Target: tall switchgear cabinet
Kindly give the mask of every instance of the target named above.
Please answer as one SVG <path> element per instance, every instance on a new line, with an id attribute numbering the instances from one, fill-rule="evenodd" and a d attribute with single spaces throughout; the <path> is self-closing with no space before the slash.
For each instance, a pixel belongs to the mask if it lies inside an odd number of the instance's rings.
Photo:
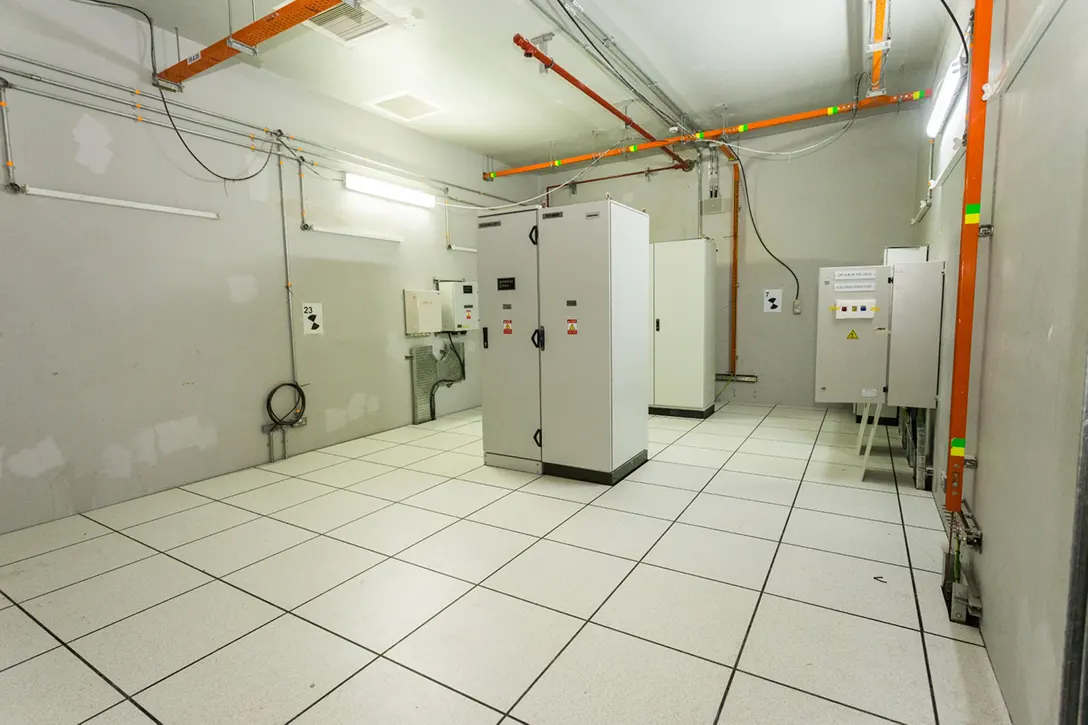
<path id="1" fill-rule="evenodd" d="M 488 464 L 604 483 L 615 483 L 646 461 L 650 339 L 646 321 L 649 311 L 648 216 L 611 200 L 541 210 L 531 209 L 479 217 L 478 251 L 483 360 L 483 446 Z"/>

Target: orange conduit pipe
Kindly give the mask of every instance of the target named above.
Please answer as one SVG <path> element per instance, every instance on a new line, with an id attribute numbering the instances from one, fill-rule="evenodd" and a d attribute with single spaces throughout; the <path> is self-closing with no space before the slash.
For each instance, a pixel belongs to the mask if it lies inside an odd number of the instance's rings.
<path id="1" fill-rule="evenodd" d="M 657 139 L 636 122 L 583 83 L 538 48 L 530 41 L 517 33 L 513 38 L 513 42 L 523 50 L 526 57 L 534 58 L 543 64 L 545 68 L 551 70 L 589 97 L 648 141 L 656 141 Z M 691 169 L 692 162 L 685 160 L 670 149 L 663 147 L 663 151 L 686 169 Z"/>
<path id="2" fill-rule="evenodd" d="M 848 103 L 744 124 L 689 134 L 592 153 L 578 155 L 552 161 L 484 173 L 482 178 L 489 180 L 578 163 L 671 146 L 675 144 L 714 138 L 820 118 L 854 111 L 855 103 Z M 931 88 L 893 96 L 882 96 L 864 99 L 856 104 L 858 111 L 875 108 L 903 104 L 928 98 L 932 93 Z"/>
<path id="3" fill-rule="evenodd" d="M 875 0 L 873 7 L 873 35 L 872 42 L 876 44 L 884 41 L 885 29 L 885 17 L 888 9 L 887 0 Z M 875 92 L 881 91 L 884 60 L 884 51 L 878 50 L 873 53 L 871 69 L 871 90 Z"/>
<path id="4" fill-rule="evenodd" d="M 600 177 L 580 180 L 576 182 L 568 184 L 558 184 L 548 186 L 546 190 L 546 206 L 550 206 L 550 193 L 558 188 L 566 185 L 571 186 L 579 186 L 583 184 L 636 176 L 641 176 L 671 170 L 682 170 L 687 167 L 683 164 L 678 163 L 668 166 L 649 168 L 643 170 Z"/>
<path id="5" fill-rule="evenodd" d="M 294 0 L 283 7 L 270 13 L 233 33 L 230 38 L 250 47 L 254 47 L 312 18 L 317 15 L 341 4 L 342 0 Z M 228 38 L 223 38 L 217 42 L 159 73 L 157 79 L 179 85 L 185 81 L 237 55 L 239 51 L 228 46 Z"/>
<path id="6" fill-rule="evenodd" d="M 732 250 L 730 309 L 730 373 L 735 375 L 737 371 L 737 310 L 739 279 L 739 250 L 740 186 L 740 170 L 736 163 L 732 165 L 733 184 Z"/>
<path id="7" fill-rule="evenodd" d="M 993 0 L 977 0 L 975 7 L 969 84 L 964 186 L 956 317 L 951 394 L 950 431 L 945 508 L 951 512 L 960 512 L 962 508 L 968 406 L 980 223 L 980 208 L 982 192 L 987 103 L 983 100 L 983 86 L 987 81 L 989 72 L 993 11 Z"/>

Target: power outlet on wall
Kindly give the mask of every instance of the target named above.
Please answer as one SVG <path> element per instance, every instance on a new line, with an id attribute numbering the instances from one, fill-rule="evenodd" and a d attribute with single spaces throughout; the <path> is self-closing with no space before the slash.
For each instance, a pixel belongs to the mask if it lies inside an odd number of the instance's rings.
<path id="1" fill-rule="evenodd" d="M 800 299 L 795 299 L 793 303 L 793 315 L 800 315 L 802 311 Z"/>

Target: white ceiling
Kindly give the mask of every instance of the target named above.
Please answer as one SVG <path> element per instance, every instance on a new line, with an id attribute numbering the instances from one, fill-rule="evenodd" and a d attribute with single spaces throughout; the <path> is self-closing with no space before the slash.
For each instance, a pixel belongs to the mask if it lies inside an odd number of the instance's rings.
<path id="1" fill-rule="evenodd" d="M 352 104 L 374 111 L 373 103 L 407 92 L 443 109 L 406 125 L 514 165 L 603 148 L 624 135 L 621 123 L 552 73 L 540 74 L 537 61 L 526 59 L 510 39 L 517 32 L 529 37 L 556 30 L 547 52 L 605 98 L 617 103 L 634 95 L 609 76 L 527 0 L 373 0 L 399 14 L 414 17 L 413 23 L 376 32 L 349 49 L 309 28 L 297 28 L 261 47 L 260 66 Z M 721 125 L 721 104 L 728 104 L 727 122 L 732 124 L 846 102 L 853 96 L 854 74 L 862 70 L 862 49 L 868 26 L 868 3 L 860 0 L 693 0 L 679 4 L 648 0 L 580 0 L 581 5 L 704 129 Z M 933 62 L 948 21 L 938 0 L 896 0 L 891 7 L 892 48 L 886 82 L 890 94 L 923 87 L 931 76 Z M 183 35 L 209 44 L 227 34 L 227 0 L 134 0 L 162 27 L 179 26 Z M 627 111 L 653 133 L 667 134 L 666 125 L 636 102 Z M 233 0 L 236 28 L 250 20 L 250 1 Z M 277 0 L 255 0 L 257 15 L 269 12 Z M 563 17 L 557 0 L 541 0 Z"/>

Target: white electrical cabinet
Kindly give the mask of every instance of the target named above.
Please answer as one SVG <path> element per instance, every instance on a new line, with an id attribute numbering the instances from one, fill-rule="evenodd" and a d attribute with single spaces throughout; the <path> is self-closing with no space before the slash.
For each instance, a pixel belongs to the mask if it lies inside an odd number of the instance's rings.
<path id="1" fill-rule="evenodd" d="M 441 303 L 442 325 L 442 332 L 459 332 L 479 329 L 479 302 L 476 282 L 466 281 L 440 281 L 438 284 Z"/>
<path id="2" fill-rule="evenodd" d="M 651 291 L 651 349 L 650 412 L 654 414 L 704 418 L 714 413 L 715 352 L 715 288 L 716 246 L 710 239 L 695 239 L 652 243 L 650 247 Z"/>
<path id="3" fill-rule="evenodd" d="M 535 209 L 480 217 L 478 238 L 481 316 L 483 335 L 483 445 L 487 463 L 604 483 L 615 483 L 647 460 L 647 432 L 649 332 L 645 322 L 649 309 L 648 216 L 616 202 L 608 200 L 545 210 Z"/>
<path id="4" fill-rule="evenodd" d="M 442 330 L 442 311 L 439 291 L 434 290 L 404 290 L 405 326 L 406 335 L 419 335 L 435 333 Z"/>

